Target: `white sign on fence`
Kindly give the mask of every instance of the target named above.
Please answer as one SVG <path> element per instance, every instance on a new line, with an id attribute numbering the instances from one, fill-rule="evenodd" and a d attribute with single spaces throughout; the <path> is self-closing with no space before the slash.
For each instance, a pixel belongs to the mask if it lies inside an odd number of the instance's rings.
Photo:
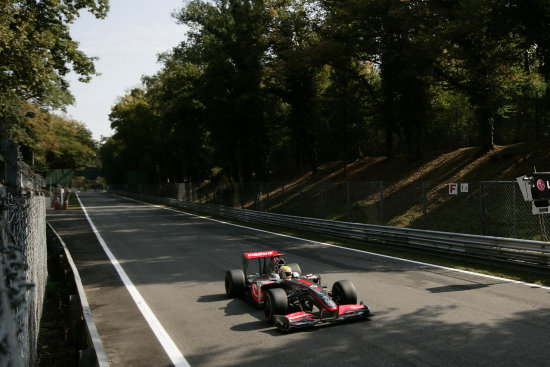
<path id="1" fill-rule="evenodd" d="M 456 183 L 449 183 L 449 194 L 452 195 L 457 195 L 458 193 L 458 184 Z"/>

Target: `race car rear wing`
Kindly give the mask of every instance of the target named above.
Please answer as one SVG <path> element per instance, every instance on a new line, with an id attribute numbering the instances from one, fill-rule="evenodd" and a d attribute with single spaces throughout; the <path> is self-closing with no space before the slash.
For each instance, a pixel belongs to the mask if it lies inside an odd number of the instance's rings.
<path id="1" fill-rule="evenodd" d="M 269 258 L 277 256 L 284 256 L 284 253 L 280 253 L 277 251 L 272 251 L 274 250 L 270 251 L 266 251 L 252 252 L 244 253 L 243 256 L 247 259 L 265 258 L 269 257 Z"/>

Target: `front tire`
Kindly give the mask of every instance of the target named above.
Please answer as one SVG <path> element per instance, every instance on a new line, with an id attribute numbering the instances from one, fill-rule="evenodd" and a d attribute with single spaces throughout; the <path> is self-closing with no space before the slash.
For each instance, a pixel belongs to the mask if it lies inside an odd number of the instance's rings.
<path id="1" fill-rule="evenodd" d="M 347 280 L 341 280 L 333 284 L 332 291 L 332 297 L 335 302 L 339 305 L 352 304 L 357 304 L 357 295 L 356 290 L 354 285 L 351 281 Z"/>
<path id="2" fill-rule="evenodd" d="M 264 311 L 267 322 L 271 324 L 274 322 L 273 315 L 283 315 L 287 314 L 288 306 L 288 301 L 286 293 L 283 289 L 279 288 L 272 288 L 265 293 L 266 297 L 264 303 Z"/>
<path id="3" fill-rule="evenodd" d="M 245 288 L 245 277 L 244 272 L 240 269 L 233 269 L 227 271 L 225 277 L 225 289 L 227 296 L 232 298 L 241 296 L 244 292 Z"/>

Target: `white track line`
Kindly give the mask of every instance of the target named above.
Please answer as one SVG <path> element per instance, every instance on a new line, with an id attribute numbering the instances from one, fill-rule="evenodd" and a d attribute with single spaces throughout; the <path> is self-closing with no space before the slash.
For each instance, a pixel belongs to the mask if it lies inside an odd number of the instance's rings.
<path id="1" fill-rule="evenodd" d="M 393 260 L 399 261 L 451 271 L 466 274 L 478 276 L 494 280 L 515 284 L 525 285 L 534 288 L 538 288 L 550 290 L 550 287 L 499 277 L 463 270 L 422 262 L 385 255 L 362 250 L 355 249 L 326 243 L 302 238 L 278 233 L 254 228 L 227 222 L 207 217 L 186 212 L 183 210 L 179 210 L 145 202 L 130 198 L 112 194 L 113 195 L 126 199 L 146 204 L 167 210 L 183 213 L 196 217 L 228 225 L 274 235 L 303 241 L 341 249 L 361 253 Z"/>
<path id="2" fill-rule="evenodd" d="M 115 268 L 134 301 L 169 357 L 173 364 L 177 367 L 191 367 L 181 352 L 177 347 L 148 305 L 128 276 L 116 258 L 112 253 L 98 231 L 87 212 L 77 193 L 77 198 L 88 221 L 99 242 Z"/>

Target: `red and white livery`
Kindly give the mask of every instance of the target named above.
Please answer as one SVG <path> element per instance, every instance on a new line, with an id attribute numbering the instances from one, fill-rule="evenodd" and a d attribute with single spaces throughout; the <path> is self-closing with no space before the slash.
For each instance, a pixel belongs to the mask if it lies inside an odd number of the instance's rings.
<path id="1" fill-rule="evenodd" d="M 313 326 L 319 324 L 329 322 L 339 322 L 349 320 L 368 319 L 372 314 L 370 308 L 362 302 L 358 304 L 355 287 L 350 280 L 342 280 L 334 283 L 330 291 L 325 287 L 321 285 L 321 277 L 317 274 L 302 274 L 299 265 L 295 263 L 287 264 L 283 257 L 284 253 L 276 251 L 258 251 L 243 253 L 243 269 L 234 269 L 226 271 L 225 280 L 225 287 L 228 297 L 243 297 L 260 307 L 264 308 L 266 320 L 276 325 L 279 330 L 284 331 Z M 258 272 L 248 274 L 249 264 L 257 260 Z"/>

